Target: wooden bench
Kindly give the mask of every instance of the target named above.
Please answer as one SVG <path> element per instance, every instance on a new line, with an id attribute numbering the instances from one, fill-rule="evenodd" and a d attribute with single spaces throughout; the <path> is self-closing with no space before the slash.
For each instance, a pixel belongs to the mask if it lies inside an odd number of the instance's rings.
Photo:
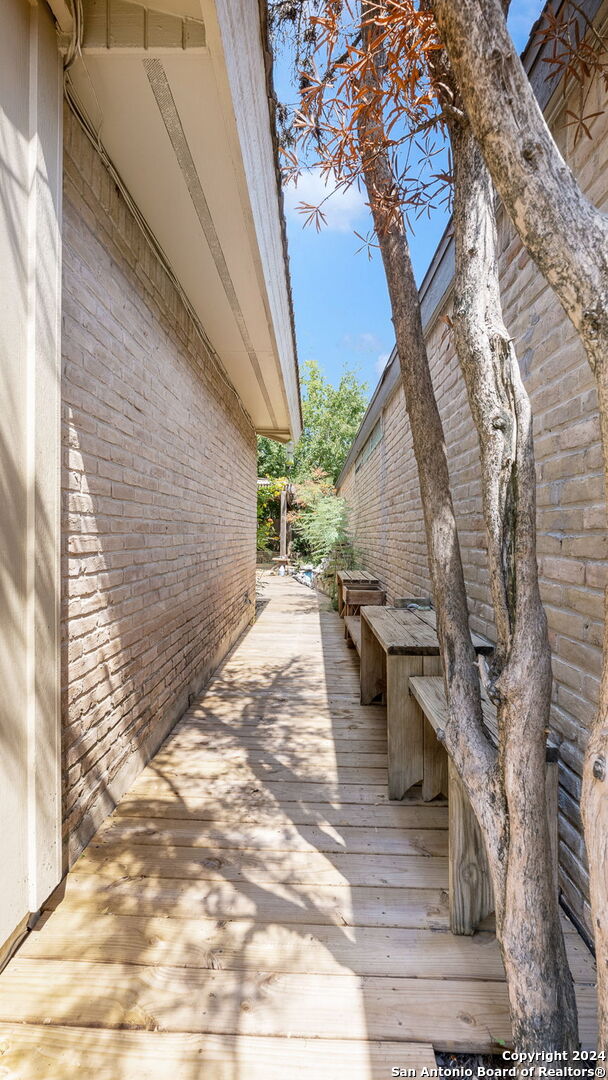
<path id="1" fill-rule="evenodd" d="M 449 906 L 451 931 L 456 934 L 472 934 L 482 921 L 494 908 L 491 880 L 483 838 L 458 771 L 442 745 L 442 753 L 447 766 L 447 789 L 449 825 Z M 439 677 L 412 677 L 409 682 L 409 692 L 435 732 L 445 730 L 448 720 L 448 710 L 443 679 Z M 558 752 L 556 747 L 548 745 L 545 783 L 547 810 L 553 864 L 554 886 L 557 892 L 558 818 Z M 484 728 L 494 745 L 498 745 L 497 719 L 496 708 L 482 692 L 482 708 Z"/>
<path id="2" fill-rule="evenodd" d="M 346 585 L 362 587 L 378 587 L 380 584 L 379 580 L 370 573 L 362 570 L 337 570 L 336 575 L 338 614 L 342 617 L 344 614 L 343 590 Z"/>
<path id="3" fill-rule="evenodd" d="M 422 798 L 427 801 L 437 796 L 447 784 L 445 758 L 438 750 L 436 737 L 425 721 L 419 706 L 409 694 L 409 678 L 415 676 L 441 675 L 441 664 L 435 612 L 388 607 L 362 607 L 361 612 L 361 704 L 369 704 L 383 694 L 387 708 L 388 791 L 390 799 L 400 800 L 413 785 L 422 781 Z M 471 636 L 476 652 L 492 653 L 493 644 L 474 632 Z"/>

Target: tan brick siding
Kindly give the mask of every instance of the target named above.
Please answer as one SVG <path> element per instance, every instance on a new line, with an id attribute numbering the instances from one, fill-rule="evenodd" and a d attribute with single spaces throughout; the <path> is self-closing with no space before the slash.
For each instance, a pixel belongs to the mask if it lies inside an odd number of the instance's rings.
<path id="1" fill-rule="evenodd" d="M 114 802 L 123 793 L 253 615 L 255 596 L 256 452 L 254 432 L 233 391 L 218 374 L 179 297 L 81 129 L 66 112 L 63 281 L 63 664 L 64 822 L 70 862 L 77 855 Z"/>
<path id="2" fill-rule="evenodd" d="M 522 248 L 507 219 L 500 222 L 501 278 L 506 323 L 514 339 L 534 411 L 538 485 L 538 554 L 543 597 L 547 610 L 553 654 L 554 688 L 553 725 L 561 740 L 560 842 L 560 876 L 564 897 L 571 909 L 589 926 L 588 887 L 578 804 L 587 727 L 597 701 L 603 619 L 603 590 L 606 579 L 606 534 L 596 397 L 591 372 L 574 334 L 557 301 Z M 351 531 L 363 565 L 385 581 L 391 601 L 396 597 L 428 594 L 430 588 L 417 475 L 402 392 L 398 388 L 383 410 L 383 440 L 356 473 L 354 465 L 344 477 L 340 488 L 350 507 Z M 433 380 L 446 436 L 452 486 L 474 628 L 493 636 L 480 492 L 479 455 L 475 433 L 448 326 L 436 318 L 427 335 Z M 607 205 L 608 121 L 606 115 L 593 122 L 594 139 L 574 147 L 559 114 L 551 121 L 563 150 L 596 205 Z M 606 106 L 597 93 L 591 112 Z M 450 299 L 438 315 L 450 312 Z"/>

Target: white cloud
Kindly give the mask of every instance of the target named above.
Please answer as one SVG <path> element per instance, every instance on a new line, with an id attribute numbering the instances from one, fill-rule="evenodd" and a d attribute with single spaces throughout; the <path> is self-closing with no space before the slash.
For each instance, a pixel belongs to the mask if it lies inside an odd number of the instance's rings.
<path id="1" fill-rule="evenodd" d="M 358 353 L 371 354 L 376 353 L 382 349 L 383 343 L 374 333 L 367 332 L 356 334 L 345 334 L 341 340 L 341 345 L 345 348 Z"/>
<path id="2" fill-rule="evenodd" d="M 321 208 L 326 218 L 325 229 L 336 232 L 351 232 L 360 225 L 366 210 L 365 199 L 356 186 L 335 190 L 321 175 L 318 168 L 302 175 L 295 186 L 292 182 L 284 189 L 286 214 L 293 220 L 297 220 L 304 226 L 305 216 L 296 209 L 301 202 L 317 206 L 325 199 Z"/>
<path id="3" fill-rule="evenodd" d="M 375 371 L 376 375 L 380 376 L 383 372 L 390 357 L 390 353 L 381 353 L 377 358 L 375 365 Z"/>

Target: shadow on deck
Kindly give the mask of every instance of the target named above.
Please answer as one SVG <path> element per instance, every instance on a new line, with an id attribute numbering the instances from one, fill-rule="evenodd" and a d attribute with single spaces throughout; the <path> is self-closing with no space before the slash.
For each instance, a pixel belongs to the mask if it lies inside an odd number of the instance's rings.
<path id="1" fill-rule="evenodd" d="M 510 1035 L 504 975 L 495 938 L 489 929 L 469 938 L 452 937 L 447 928 L 447 814 L 441 801 L 424 805 L 415 791 L 402 803 L 387 802 L 385 709 L 359 706 L 358 661 L 344 644 L 342 622 L 313 593 L 289 578 L 267 578 L 257 620 L 91 842 L 0 981 L 0 1076 L 61 1080 L 94 1076 L 99 1080 L 329 1080 L 346 1075 L 352 1080 L 390 1077 L 391 1067 L 432 1067 L 434 1049 L 492 1052 L 508 1043 Z M 583 1039 L 590 1044 L 595 1026 L 594 970 L 583 942 L 568 926 L 568 951 L 578 987 Z"/>

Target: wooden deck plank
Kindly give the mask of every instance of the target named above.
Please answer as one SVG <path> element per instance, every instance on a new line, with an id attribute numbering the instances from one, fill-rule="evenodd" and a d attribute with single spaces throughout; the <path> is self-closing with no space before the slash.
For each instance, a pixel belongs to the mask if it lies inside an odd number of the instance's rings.
<path id="1" fill-rule="evenodd" d="M 345 784 L 364 784 L 371 787 L 384 785 L 386 773 L 385 764 L 373 767 L 338 765 L 335 761 L 322 764 L 315 759 L 286 765 L 272 759 L 270 755 L 257 763 L 247 760 L 239 762 L 228 758 L 205 759 L 203 755 L 197 758 L 188 753 L 181 768 L 177 763 L 169 764 L 164 761 L 154 763 L 148 776 L 183 786 L 190 782 L 195 783 L 227 779 L 236 783 L 249 783 L 261 779 L 266 780 L 324 784 L 339 782 Z"/>
<path id="2" fill-rule="evenodd" d="M 232 852 L 216 847 L 204 848 L 176 847 L 159 850 L 153 845 L 143 845 L 130 842 L 123 845 L 97 844 L 94 840 L 73 867 L 71 874 L 96 874 L 106 877 L 132 877 L 144 875 L 153 877 L 192 878 L 216 882 L 245 880 L 259 884 L 280 882 L 313 885 L 335 885 L 340 884 L 403 887 L 446 888 L 448 880 L 447 859 L 443 857 L 388 855 L 364 855 L 333 853 L 329 856 L 318 852 L 289 852 L 247 849 Z"/>
<path id="3" fill-rule="evenodd" d="M 256 753 L 274 753 L 297 754 L 310 752 L 309 736 L 305 733 L 283 733 L 279 730 L 260 732 L 229 731 L 219 728 L 211 732 L 210 726 L 203 731 L 185 732 L 172 738 L 170 751 L 176 754 L 195 749 L 202 751 L 207 747 L 220 751 L 233 749 Z M 352 731 L 342 737 L 335 735 L 330 731 L 317 731 L 315 735 L 317 754 L 335 754 L 337 758 L 352 754 L 386 754 L 386 738 L 378 731 L 367 738 L 355 735 Z"/>
<path id="4" fill-rule="evenodd" d="M 219 822 L 205 826 L 202 822 L 176 818 L 154 819 L 129 818 L 122 816 L 117 819 L 111 818 L 97 833 L 96 842 L 124 845 L 132 842 L 160 847 L 210 847 L 233 850 L 247 849 L 280 851 L 388 855 L 424 855 L 447 856 L 447 828 L 397 829 L 378 829 L 342 827 L 339 831 L 331 827 L 286 824 L 265 827 L 248 823 L 242 826 Z"/>
<path id="5" fill-rule="evenodd" d="M 394 1065 L 419 1070 L 435 1068 L 435 1056 L 431 1046 L 418 1043 L 359 1040 L 330 1040 L 256 1037 L 252 1036 L 105 1030 L 74 1027 L 0 1024 L 0 1044 L 3 1066 L 13 1080 L 80 1080 L 89 1075 L 98 1080 L 199 1080 L 268 1080 L 335 1080 L 345 1076 L 352 1080 L 386 1080 Z"/>
<path id="6" fill-rule="evenodd" d="M 182 766 L 186 749 L 188 753 L 188 775 L 198 774 L 200 768 L 211 768 L 236 769 L 245 765 L 254 768 L 259 765 L 270 764 L 279 768 L 288 769 L 293 773 L 303 768 L 314 768 L 318 774 L 326 770 L 350 768 L 367 769 L 385 769 L 387 760 L 386 749 L 378 752 L 341 751 L 317 749 L 312 762 L 303 746 L 296 748 L 276 748 L 223 746 L 219 748 L 212 743 L 202 745 L 196 740 L 189 746 L 181 744 L 156 756 L 154 760 L 155 768 L 159 769 L 178 770 Z"/>
<path id="7" fill-rule="evenodd" d="M 165 966 L 23 959 L 16 957 L 5 971 L 0 986 L 0 1021 L 63 1024 L 158 1031 L 225 1033 L 316 1038 L 341 1038 L 347 1016 L 350 1037 L 430 1042 L 438 1049 L 496 1050 L 511 1037 L 506 985 L 500 982 L 321 975 L 223 971 Z M 595 993 L 592 987 L 577 987 L 581 1041 L 586 1047 L 595 1035 Z"/>
<path id="8" fill-rule="evenodd" d="M 77 911 L 154 916 L 164 912 L 174 919 L 191 917 L 194 910 L 199 919 L 249 919 L 259 923 L 331 925 L 360 927 L 373 926 L 445 930 L 448 926 L 448 898 L 446 889 L 372 887 L 368 886 L 307 886 L 279 883 L 267 884 L 262 889 L 256 883 L 227 881 L 211 884 L 206 881 L 163 878 L 112 879 L 94 875 L 74 875 L 70 874 L 44 906 L 50 910 L 61 905 Z"/>
<path id="9" fill-rule="evenodd" d="M 298 737 L 348 738 L 351 732 L 360 732 L 354 737 L 381 738 L 386 719 L 380 706 L 371 706 L 369 719 L 361 713 L 359 701 L 344 706 L 339 710 L 337 706 L 332 719 L 295 703 L 289 709 L 282 701 L 280 708 L 267 707 L 261 713 L 249 712 L 242 715 L 233 710 L 223 718 L 219 719 L 217 710 L 210 710 L 192 717 L 176 726 L 174 733 L 178 736 L 182 731 L 224 734 L 240 733 L 257 737 L 269 734 L 275 736 L 291 736 L 297 723 Z"/>
<path id="10" fill-rule="evenodd" d="M 202 780 L 175 777 L 164 777 L 147 770 L 132 787 L 131 792 L 153 797 L 169 791 L 178 799 L 198 794 L 205 795 L 211 800 L 217 800 L 218 805 L 238 805 L 247 799 L 258 805 L 280 802 L 315 802 L 325 799 L 330 802 L 382 805 L 390 802 L 386 784 L 363 784 L 335 782 L 330 780 L 308 781 L 304 779 L 293 781 L 277 781 L 260 778 L 239 784 L 220 779 Z M 422 800 L 417 792 L 410 801 L 414 802 Z"/>
<path id="11" fill-rule="evenodd" d="M 504 981 L 504 970 L 494 933 L 478 932 L 470 943 L 450 933 L 423 929 L 321 926 L 303 923 L 290 927 L 246 921 L 183 919 L 176 928 L 171 917 L 99 915 L 92 924 L 89 913 L 60 909 L 44 916 L 27 938 L 20 952 L 22 958 L 141 964 L 147 966 L 163 965 L 214 969 L 319 974 L 348 974 L 396 977 Z M 566 941 L 571 969 L 578 984 L 594 985 L 595 971 L 581 947 L 577 947 L 578 936 L 570 932 Z"/>
<path id="12" fill-rule="evenodd" d="M 288 1033 L 293 1037 L 341 1038 L 347 1016 L 350 1036 L 356 1038 L 417 1040 L 437 1044 L 437 1018 L 441 1017 L 441 1043 L 457 1049 L 464 1046 L 488 1047 L 488 1030 L 495 1041 L 510 1038 L 506 987 L 503 983 L 344 976 L 221 971 L 125 964 L 15 959 L 5 972 L 0 987 L 0 1020 L 27 1023 L 50 1023 L 166 1031 L 182 1031 L 274 1036 Z"/>
<path id="13" fill-rule="evenodd" d="M 176 799 L 169 790 L 151 797 L 130 792 L 121 800 L 111 820 L 115 821 L 121 817 L 170 818 L 203 821 L 248 822 L 262 825 L 289 824 L 296 826 L 313 824 L 338 828 L 350 827 L 366 827 L 371 830 L 389 828 L 400 829 L 430 827 L 439 828 L 447 825 L 447 807 L 444 799 L 431 805 L 423 803 L 419 792 L 408 802 L 365 805 L 308 801 L 299 803 L 270 801 L 265 805 L 244 802 L 234 802 L 228 806 L 197 794 Z"/>

